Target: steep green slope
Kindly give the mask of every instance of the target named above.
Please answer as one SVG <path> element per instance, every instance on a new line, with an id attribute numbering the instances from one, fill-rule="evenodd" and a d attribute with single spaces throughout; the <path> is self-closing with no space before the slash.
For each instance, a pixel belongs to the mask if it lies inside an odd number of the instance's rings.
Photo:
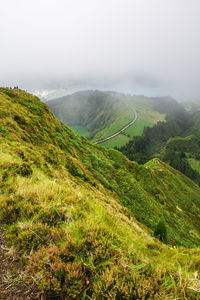
<path id="1" fill-rule="evenodd" d="M 136 108 L 138 115 L 138 121 L 126 130 L 124 134 L 102 144 L 110 148 L 123 145 L 129 141 L 131 137 L 142 133 L 143 129 L 145 125 L 153 126 L 158 120 L 164 120 L 165 116 L 163 113 L 160 113 L 153 108 L 154 99 L 142 97 L 143 96 L 131 96 L 113 92 L 89 91 L 81 91 L 74 94 L 47 102 L 47 104 L 58 119 L 71 127 L 80 134 L 86 130 L 88 131 L 86 137 L 94 142 L 107 137 L 115 133 L 127 124 L 134 119 L 134 111 Z"/>
<path id="2" fill-rule="evenodd" d="M 119 152 L 90 144 L 85 138 L 81 137 L 57 120 L 50 112 L 47 106 L 31 95 L 19 90 L 12 90 L 0 88 L 0 193 L 0 221 L 7 236 L 10 256 L 19 252 L 22 260 L 26 265 L 26 270 L 21 276 L 29 287 L 37 289 L 49 299 L 78 299 L 82 298 L 111 299 L 141 299 L 194 296 L 187 287 L 195 283 L 190 280 L 194 272 L 199 271 L 200 250 L 186 250 L 168 247 L 150 236 L 160 217 L 164 216 L 168 227 L 170 243 L 187 246 L 199 245 L 200 235 L 200 188 L 186 177 L 158 160 L 151 161 L 144 166 L 131 162 Z"/>

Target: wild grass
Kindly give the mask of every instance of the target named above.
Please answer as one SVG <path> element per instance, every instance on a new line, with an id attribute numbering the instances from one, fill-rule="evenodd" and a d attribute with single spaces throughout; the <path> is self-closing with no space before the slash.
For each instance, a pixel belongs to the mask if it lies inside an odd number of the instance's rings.
<path id="1" fill-rule="evenodd" d="M 27 117 L 30 110 L 36 113 L 28 100 L 28 105 L 21 104 L 21 120 L 9 121 L 19 104 L 17 99 L 22 97 L 30 99 L 30 95 L 17 92 L 9 101 L 8 94 L 0 96 L 5 100 L 4 110 L 4 122 L 8 135 L 12 135 L 13 141 L 7 140 L 4 133 L 0 133 L 0 193 L 0 222 L 8 240 L 8 246 L 21 255 L 21 261 L 27 266 L 23 279 L 30 288 L 38 288 L 39 294 L 50 299 L 93 299 L 165 299 L 169 298 L 194 299 L 198 298 L 200 250 L 183 248 L 179 245 L 197 246 L 199 242 L 199 189 L 195 184 L 178 172 L 156 159 L 143 166 L 131 162 L 118 151 L 110 150 L 98 145 L 93 146 L 85 139 L 61 124 L 43 106 L 43 119 L 40 121 Z M 153 229 L 161 215 L 165 216 L 170 237 L 176 245 L 165 245 L 153 237 Z M 30 173 L 21 172 L 21 167 L 25 165 L 31 169 Z M 51 132 L 60 133 L 65 146 Z M 27 137 L 33 134 L 37 135 L 33 141 Z M 40 126 L 41 140 L 36 130 Z M 188 217 L 188 203 L 190 199 L 190 214 Z M 22 131 L 27 140 L 23 143 Z M 22 118 L 26 122 L 21 124 Z"/>

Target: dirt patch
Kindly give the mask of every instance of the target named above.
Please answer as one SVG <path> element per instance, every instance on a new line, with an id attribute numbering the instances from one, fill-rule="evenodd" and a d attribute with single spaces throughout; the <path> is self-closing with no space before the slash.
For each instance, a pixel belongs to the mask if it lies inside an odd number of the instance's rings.
<path id="1" fill-rule="evenodd" d="M 14 250 L 6 247 L 6 240 L 1 230 L 0 231 L 0 300 L 32 300 L 41 299 L 37 295 L 37 291 L 30 291 L 23 280 L 24 272 L 24 267 L 20 260 L 19 256 L 15 252 Z M 1 223 L 0 226 L 1 228 Z"/>

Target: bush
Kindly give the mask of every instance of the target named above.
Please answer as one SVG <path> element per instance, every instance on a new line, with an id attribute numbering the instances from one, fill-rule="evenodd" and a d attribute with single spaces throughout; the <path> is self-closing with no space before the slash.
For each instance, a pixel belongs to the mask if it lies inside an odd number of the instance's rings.
<path id="1" fill-rule="evenodd" d="M 154 231 L 154 236 L 160 240 L 161 241 L 165 243 L 167 243 L 168 242 L 167 231 L 166 223 L 164 218 L 162 217 L 158 223 Z"/>
<path id="2" fill-rule="evenodd" d="M 66 236 L 66 243 L 59 247 L 55 245 L 40 249 L 31 258 L 26 270 L 27 280 L 33 288 L 38 287 L 42 295 L 47 299 L 58 299 L 62 300 L 75 299 L 166 299 L 166 282 L 169 282 L 168 293 L 176 296 L 182 300 L 184 284 L 180 285 L 180 278 L 174 274 L 170 274 L 165 271 L 161 271 L 155 270 L 151 264 L 143 264 L 134 252 L 125 258 L 124 253 L 116 249 L 119 242 L 116 237 L 110 234 L 107 229 L 102 226 L 97 226 L 92 228 L 79 226 L 79 235 L 80 241 L 76 240 L 69 235 Z"/>
<path id="3" fill-rule="evenodd" d="M 27 124 L 26 120 L 22 117 L 18 115 L 15 115 L 14 117 L 14 121 L 15 121 L 20 125 L 26 125 Z"/>
<path id="4" fill-rule="evenodd" d="M 71 160 L 70 159 L 66 159 L 66 164 L 65 166 L 66 168 L 73 176 L 82 178 L 85 181 L 90 181 L 89 177 L 84 173 L 80 167 Z"/>
<path id="5" fill-rule="evenodd" d="M 23 222 L 25 223 L 23 223 L 15 224 L 11 225 L 7 233 L 7 236 L 10 241 L 12 240 L 12 245 L 14 245 L 20 252 L 21 253 L 30 253 L 31 251 L 39 249 L 42 246 L 46 245 L 51 241 L 55 241 L 59 239 L 60 238 L 60 234 L 56 228 L 52 227 L 50 228 L 48 225 L 39 223 L 36 224 Z"/>
<path id="6" fill-rule="evenodd" d="M 47 154 L 45 156 L 46 160 L 51 164 L 54 165 L 58 165 L 58 155 L 55 149 L 57 149 L 53 146 L 49 146 Z"/>
<path id="7" fill-rule="evenodd" d="M 16 173 L 24 177 L 29 177 L 31 176 L 33 172 L 31 166 L 29 164 L 25 163 L 24 163 L 18 167 L 16 171 Z"/>
<path id="8" fill-rule="evenodd" d="M 38 213 L 39 207 L 34 203 L 32 198 L 23 198 L 22 196 L 16 195 L 15 196 L 14 192 L 8 197 L 7 197 L 0 202 L 0 222 L 7 224 L 10 224 L 17 221 L 18 219 L 22 220 L 24 219 L 31 218 L 33 215 Z"/>
<path id="9" fill-rule="evenodd" d="M 28 108 L 28 109 L 32 111 L 32 113 L 39 115 L 42 115 L 43 111 L 42 106 L 41 108 L 41 104 L 30 98 L 30 99 L 23 100 L 19 100 L 19 103 L 23 105 Z"/>

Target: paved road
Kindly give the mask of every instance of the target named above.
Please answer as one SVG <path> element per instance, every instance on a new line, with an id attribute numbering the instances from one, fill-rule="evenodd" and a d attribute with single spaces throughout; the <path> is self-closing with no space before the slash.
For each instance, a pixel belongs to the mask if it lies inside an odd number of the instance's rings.
<path id="1" fill-rule="evenodd" d="M 94 143 L 95 144 L 99 144 L 109 140 L 115 137 L 128 128 L 134 123 L 136 122 L 137 118 L 137 114 L 136 110 L 133 109 L 134 115 L 134 119 L 125 126 L 118 131 L 114 134 L 106 138 L 100 140 Z"/>

